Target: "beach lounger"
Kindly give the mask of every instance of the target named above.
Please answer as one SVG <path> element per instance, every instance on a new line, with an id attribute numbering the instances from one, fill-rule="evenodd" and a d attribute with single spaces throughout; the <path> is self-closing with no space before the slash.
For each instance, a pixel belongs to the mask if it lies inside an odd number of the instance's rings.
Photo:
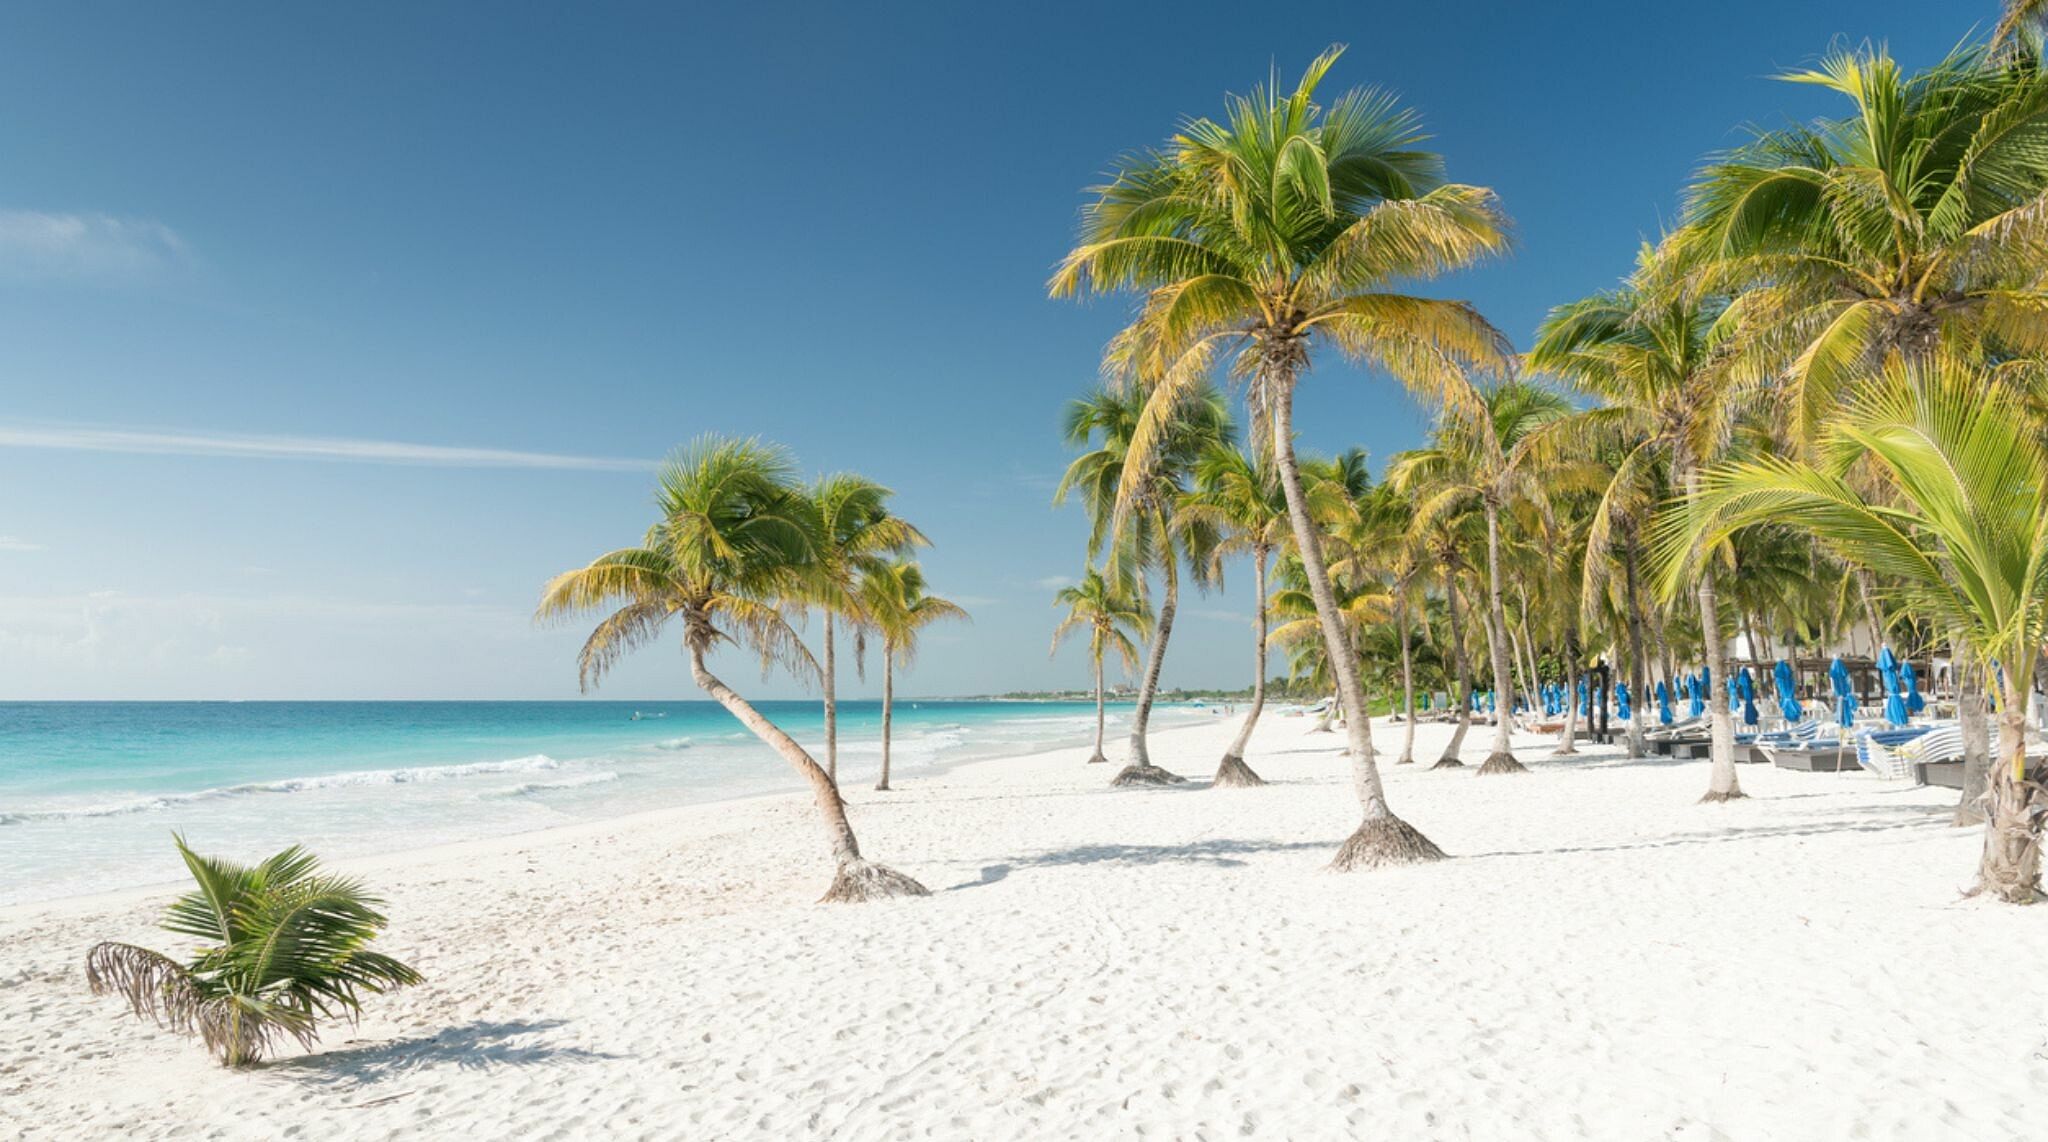
<path id="1" fill-rule="evenodd" d="M 1866 770 L 1886 780 L 1899 780 L 1912 776 L 1912 748 L 1935 732 L 1934 726 L 1900 728 L 1894 731 L 1866 731 L 1858 734 L 1856 740 L 1857 762 Z M 1955 737 L 1960 746 L 1959 729 Z"/>

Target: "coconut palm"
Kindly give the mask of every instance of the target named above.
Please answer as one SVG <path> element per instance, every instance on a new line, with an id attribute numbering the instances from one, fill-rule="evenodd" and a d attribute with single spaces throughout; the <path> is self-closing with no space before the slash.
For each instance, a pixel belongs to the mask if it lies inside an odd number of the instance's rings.
<path id="1" fill-rule="evenodd" d="M 1094 697 L 1096 711 L 1094 750 L 1089 763 L 1107 763 L 1104 751 L 1104 692 L 1103 665 L 1106 654 L 1115 652 L 1127 674 L 1137 669 L 1139 654 L 1138 640 L 1145 637 L 1152 620 L 1144 605 L 1128 584 L 1113 581 L 1091 566 L 1078 584 L 1059 589 L 1054 604 L 1068 608 L 1055 630 L 1052 642 L 1053 653 L 1071 635 L 1085 629 L 1088 633 L 1088 650 L 1093 669 Z"/>
<path id="2" fill-rule="evenodd" d="M 969 614 L 957 604 L 928 593 L 925 577 L 918 563 L 899 559 L 865 570 L 860 583 L 861 608 L 870 617 L 883 642 L 883 700 L 881 730 L 881 768 L 876 790 L 890 790 L 894 675 L 898 666 L 908 667 L 914 664 L 919 635 L 925 627 L 942 620 L 969 620 Z"/>
<path id="3" fill-rule="evenodd" d="M 1745 378 L 1759 382 L 1783 374 L 1793 399 L 1797 435 L 1810 440 L 1847 387 L 1895 352 L 1925 362 L 1939 349 L 1976 354 L 2048 353 L 2048 295 L 2041 282 L 2048 255 L 2048 161 L 2048 73 L 2027 59 L 1994 64 L 1982 45 L 1966 45 L 1927 71 L 1909 74 L 1881 48 L 1835 51 L 1812 68 L 1782 78 L 1839 93 L 1851 103 L 1846 117 L 1769 131 L 1709 164 L 1691 188 L 1680 245 L 1709 287 L 1738 292 L 1728 315 Z"/>
<path id="4" fill-rule="evenodd" d="M 1722 307 L 1675 282 L 1670 253 L 1644 249 L 1636 278 L 1621 288 L 1596 294 L 1551 311 L 1528 358 L 1531 367 L 1562 377 L 1601 402 L 1550 431 L 1550 446 L 1591 451 L 1619 441 L 1626 450 L 1614 466 L 1589 538 L 1589 564 L 1604 556 L 1614 543 L 1613 520 L 1632 519 L 1631 506 L 1655 471 L 1667 471 L 1673 495 L 1689 495 L 1703 466 L 1721 456 L 1743 396 L 1728 379 L 1712 340 Z M 1705 803 L 1743 798 L 1734 761 L 1734 730 L 1724 686 L 1713 686 L 1709 698 L 1711 779 Z M 1705 658 L 1715 680 L 1729 677 L 1719 607 L 1717 561 L 1704 559 L 1696 564 L 1695 593 Z"/>
<path id="5" fill-rule="evenodd" d="M 810 785 L 827 833 L 836 873 L 821 902 L 848 902 L 927 893 L 914 879 L 863 858 L 834 780 L 800 744 L 709 669 L 708 655 L 722 643 L 759 653 L 764 665 L 779 664 L 802 678 L 816 677 L 817 665 L 778 606 L 802 598 L 815 580 L 817 514 L 805 502 L 786 450 L 757 440 L 705 436 L 670 457 L 658 473 L 656 503 L 660 514 L 639 546 L 616 550 L 554 578 L 545 586 L 536 618 L 556 622 L 597 611 L 608 611 L 579 652 L 579 682 L 587 692 L 625 653 L 656 640 L 673 618 L 682 622 L 682 643 L 695 684 L 786 760 Z"/>
<path id="6" fill-rule="evenodd" d="M 817 517 L 812 526 L 819 539 L 805 601 L 822 611 L 822 687 L 825 741 L 825 764 L 828 775 L 837 780 L 836 622 L 842 620 L 855 630 L 857 641 L 870 625 L 858 599 L 857 586 L 862 576 L 886 565 L 889 557 L 929 543 L 913 525 L 888 513 L 887 502 L 892 493 L 888 488 L 854 473 L 836 473 L 814 481 L 805 500 Z"/>
<path id="7" fill-rule="evenodd" d="M 1192 467 L 1211 446 L 1230 439 L 1231 427 L 1220 396 L 1212 388 L 1198 392 L 1178 410 L 1155 447 L 1136 493 L 1127 492 L 1130 450 L 1146 408 L 1143 394 L 1100 389 L 1068 405 L 1064 427 L 1068 443 L 1089 449 L 1070 463 L 1053 495 L 1056 504 L 1078 495 L 1090 519 L 1089 558 L 1107 548 L 1110 573 L 1144 588 L 1147 574 L 1158 574 L 1163 595 L 1154 620 L 1152 639 L 1132 716 L 1131 762 L 1113 778 L 1113 785 L 1180 783 L 1186 779 L 1151 762 L 1147 742 L 1149 721 L 1178 604 L 1183 565 L 1199 586 L 1207 575 L 1209 536 L 1204 526 L 1175 524 L 1176 511 Z"/>
<path id="8" fill-rule="evenodd" d="M 1789 520 L 1850 563 L 1879 570 L 1884 594 L 1946 630 L 1977 672 L 1997 679 L 2002 753 L 1988 792 L 1989 818 L 1979 872 L 1979 888 L 2010 902 L 2032 901 L 2039 893 L 2041 817 L 2048 812 L 2048 789 L 2026 778 L 2026 708 L 2040 647 L 2048 636 L 2048 450 L 2014 395 L 1979 370 L 1951 359 L 1910 364 L 1896 358 L 1826 423 L 1812 462 L 1764 456 L 1708 472 L 1690 510 L 1669 515 L 1659 540 L 1666 592 L 1678 583 L 1688 551 L 1747 526 Z M 1868 464 L 1881 474 L 1884 496 L 1871 497 L 1848 475 L 1852 467 Z"/>
<path id="9" fill-rule="evenodd" d="M 1203 455 L 1194 468 L 1194 489 L 1181 498 L 1178 518 L 1184 526 L 1206 526 L 1217 539 L 1211 550 L 1211 576 L 1220 582 L 1223 559 L 1240 554 L 1250 555 L 1254 573 L 1254 678 L 1251 704 L 1241 728 L 1226 751 L 1213 778 L 1212 787 L 1248 787 L 1266 784 L 1243 758 L 1265 703 L 1269 622 L 1267 579 L 1269 559 L 1292 538 L 1286 503 L 1271 464 L 1231 445 L 1216 445 Z"/>
<path id="10" fill-rule="evenodd" d="M 1418 118 L 1381 93 L 1355 89 L 1321 107 L 1316 90 L 1342 51 L 1334 47 L 1313 61 L 1291 93 L 1262 87 L 1229 99 L 1225 120 L 1191 119 L 1165 148 L 1128 157 L 1084 212 L 1081 237 L 1049 284 L 1055 297 L 1098 291 L 1140 293 L 1140 314 L 1110 347 L 1106 365 L 1145 388 L 1150 400 L 1131 452 L 1150 457 L 1176 410 L 1224 357 L 1246 386 L 1253 442 L 1271 447 L 1347 723 L 1362 824 L 1340 849 L 1333 866 L 1345 869 L 1439 858 L 1440 850 L 1389 810 L 1376 764 L 1360 685 L 1295 458 L 1292 402 L 1296 384 L 1320 348 L 1384 368 L 1417 390 L 1440 396 L 1469 366 L 1509 368 L 1506 340 L 1468 304 L 1392 292 L 1389 287 L 1463 267 L 1508 246 L 1507 223 L 1490 191 L 1443 182 L 1441 159 L 1423 149 Z"/>
<path id="11" fill-rule="evenodd" d="M 1992 34 L 1991 43 L 1995 59 L 2003 60 L 2034 48 L 2043 26 L 2048 24 L 2048 0 L 2005 0 L 2001 17 Z"/>
<path id="12" fill-rule="evenodd" d="M 183 1034 L 197 1033 L 209 1051 L 228 1067 L 258 1062 L 288 1037 L 309 1050 L 316 1041 L 320 1021 L 341 1018 L 353 1023 L 361 1012 L 361 997 L 420 982 L 416 970 L 369 947 L 387 923 L 379 901 L 355 879 L 320 872 L 318 859 L 295 845 L 252 867 L 196 854 L 179 835 L 174 843 L 198 887 L 169 906 L 161 925 L 168 931 L 205 941 L 205 946 L 186 964 L 155 951 L 124 943 L 102 942 L 86 955 L 87 982 L 93 994 L 118 993 L 137 1014 Z"/>
<path id="13" fill-rule="evenodd" d="M 1476 399 L 1445 404 L 1430 447 L 1403 453 L 1388 475 L 1395 487 L 1423 498 L 1417 515 L 1427 517 L 1476 504 L 1485 521 L 1487 630 L 1498 710 L 1494 743 L 1479 775 L 1527 771 L 1513 755 L 1511 746 L 1513 675 L 1502 590 L 1501 522 L 1503 511 L 1515 501 L 1543 497 L 1538 429 L 1567 415 L 1572 407 L 1558 392 L 1518 379 L 1493 385 L 1476 394 Z"/>

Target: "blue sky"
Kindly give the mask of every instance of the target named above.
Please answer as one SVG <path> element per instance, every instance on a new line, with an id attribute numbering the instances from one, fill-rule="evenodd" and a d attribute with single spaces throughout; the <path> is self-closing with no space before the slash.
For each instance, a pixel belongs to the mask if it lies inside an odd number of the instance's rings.
<path id="1" fill-rule="evenodd" d="M 1047 501 L 1066 456 L 1055 428 L 1061 403 L 1085 387 L 1124 306 L 1047 301 L 1043 281 L 1071 238 L 1081 192 L 1119 151 L 1161 141 L 1177 122 L 1337 41 L 1351 45 L 1331 84 L 1387 86 L 1424 114 L 1454 179 L 1495 187 L 1519 227 L 1516 255 L 1435 287 L 1471 299 L 1522 345 L 1549 306 L 1611 283 L 1674 211 L 1688 172 L 1748 124 L 1829 111 L 1820 95 L 1768 79 L 1844 38 L 1886 40 L 1908 63 L 1927 63 L 1996 13 L 1994 3 L 1729 3 L 1126 5 L 14 4 L 0 18 L 0 599 L 0 698 L 568 697 L 579 632 L 533 629 L 526 616 L 546 576 L 635 538 L 649 519 L 649 478 L 634 465 L 702 432 L 759 433 L 789 444 L 809 470 L 858 469 L 898 489 L 898 507 L 937 540 L 925 560 L 936 589 L 969 605 L 975 625 L 932 633 L 909 692 L 956 693 L 1084 683 L 1080 653 L 1047 659 L 1051 588 L 1080 567 L 1083 521 Z M 1419 440 L 1423 418 L 1393 384 L 1325 361 L 1305 386 L 1297 419 L 1309 449 L 1365 445 L 1378 460 Z M 1190 600 L 1166 671 L 1169 685 L 1242 684 L 1248 671 L 1248 588 Z M 692 697 L 679 656 L 663 647 L 622 666 L 606 697 Z"/>

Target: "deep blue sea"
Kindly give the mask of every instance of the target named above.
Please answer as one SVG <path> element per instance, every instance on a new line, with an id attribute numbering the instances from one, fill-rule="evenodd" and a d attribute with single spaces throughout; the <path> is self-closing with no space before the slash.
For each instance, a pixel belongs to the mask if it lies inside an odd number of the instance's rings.
<path id="1" fill-rule="evenodd" d="M 304 702 L 0 703 L 0 904 L 172 881 L 183 874 L 170 844 L 175 830 L 201 850 L 251 860 L 295 842 L 324 855 L 349 856 L 515 832 L 645 810 L 802 787 L 793 770 L 713 702 Z M 917 700 L 897 702 L 892 765 L 906 777 L 964 761 L 1087 742 L 1093 730 L 1091 704 Z M 879 764 L 880 702 L 843 702 L 840 711 L 841 781 L 871 784 Z M 822 759 L 822 712 L 817 701 L 768 701 L 760 707 Z M 1111 707 L 1112 736 L 1128 711 Z M 1156 718 L 1196 713 L 1162 708 Z"/>

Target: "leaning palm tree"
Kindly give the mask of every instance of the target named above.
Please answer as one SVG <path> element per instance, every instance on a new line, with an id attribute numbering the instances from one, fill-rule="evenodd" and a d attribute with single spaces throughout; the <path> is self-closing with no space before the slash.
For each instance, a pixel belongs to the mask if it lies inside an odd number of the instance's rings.
<path id="1" fill-rule="evenodd" d="M 860 592 L 863 610 L 870 615 L 883 643 L 883 699 L 881 729 L 881 767 L 876 791 L 890 790 L 894 675 L 897 667 L 914 664 L 918 637 L 924 628 L 941 620 L 970 618 L 965 610 L 953 602 L 929 594 L 921 567 L 913 561 L 895 560 L 870 569 L 862 577 Z"/>
<path id="2" fill-rule="evenodd" d="M 1241 728 L 1225 752 L 1212 782 L 1212 788 L 1264 786 L 1264 780 L 1244 761 L 1244 753 L 1265 705 L 1269 623 L 1267 576 L 1270 558 L 1292 538 L 1285 500 L 1271 465 L 1231 445 L 1216 445 L 1197 462 L 1194 471 L 1194 490 L 1182 496 L 1178 515 L 1183 526 L 1207 526 L 1219 540 L 1211 547 L 1212 575 L 1220 581 L 1222 561 L 1237 554 L 1250 554 L 1254 573 L 1254 678 L 1251 704 Z"/>
<path id="3" fill-rule="evenodd" d="M 1690 551 L 1749 525 L 1790 521 L 1853 565 L 1877 568 L 1883 592 L 1947 630 L 1978 673 L 1997 679 L 2003 755 L 1988 790 L 1989 818 L 1979 872 L 1979 888 L 2007 901 L 2028 902 L 2039 896 L 2041 819 L 2048 814 L 2048 790 L 2026 773 L 2026 707 L 2040 647 L 2048 636 L 2048 449 L 2013 394 L 1976 369 L 1953 360 L 1908 364 L 1896 358 L 1826 424 L 1811 463 L 1768 456 L 1712 470 L 1688 510 L 1671 515 L 1660 535 L 1664 591 L 1674 589 Z M 1869 497 L 1848 474 L 1862 464 L 1877 468 L 1886 496 Z"/>
<path id="4" fill-rule="evenodd" d="M 1927 71 L 1909 74 L 1881 48 L 1835 51 L 1817 66 L 1782 78 L 1836 92 L 1851 102 L 1846 117 L 1769 131 L 1709 164 L 1691 188 L 1680 244 L 1708 287 L 1737 294 L 1725 323 L 1737 332 L 1738 372 L 1759 383 L 1782 376 L 1791 393 L 1798 436 L 1811 440 L 1847 388 L 1895 352 L 1925 363 L 1939 350 L 1984 354 L 2048 352 L 2048 293 L 2041 271 L 2048 258 L 2048 72 L 2029 59 L 1993 62 L 1982 44 L 1964 46 Z"/>
<path id="5" fill-rule="evenodd" d="M 1552 310 L 1529 357 L 1530 366 L 1562 377 L 1602 403 L 1545 432 L 1552 447 L 1590 452 L 1618 441 L 1626 450 L 1612 469 L 1589 543 L 1589 564 L 1605 553 L 1611 535 L 1606 522 L 1625 515 L 1647 479 L 1658 470 L 1668 473 L 1672 495 L 1691 494 L 1705 465 L 1719 458 L 1729 439 L 1743 394 L 1725 372 L 1726 359 L 1715 352 L 1714 330 L 1723 308 L 1679 283 L 1669 247 L 1662 251 L 1644 249 L 1636 278 L 1620 289 L 1597 294 Z M 1717 685 L 1710 690 L 1710 780 L 1704 803 L 1743 798 L 1734 761 L 1734 729 L 1725 688 Z M 1716 559 L 1706 559 L 1696 565 L 1695 595 L 1706 662 L 1714 679 L 1729 678 L 1720 612 Z"/>
<path id="6" fill-rule="evenodd" d="M 1094 751 L 1088 763 L 1107 763 L 1104 751 L 1104 690 L 1103 665 L 1106 654 L 1115 652 L 1127 674 L 1137 669 L 1139 654 L 1138 639 L 1144 638 L 1151 625 L 1151 616 L 1134 590 L 1126 584 L 1113 581 L 1091 566 L 1078 584 L 1059 589 L 1054 604 L 1068 608 L 1055 630 L 1051 646 L 1054 654 L 1067 637 L 1084 629 L 1089 633 L 1088 650 L 1093 669 L 1095 712 Z"/>
<path id="7" fill-rule="evenodd" d="M 181 1033 L 196 1033 L 223 1065 L 239 1067 L 258 1062 L 288 1037 L 307 1049 L 317 1041 L 318 1022 L 339 1017 L 354 1022 L 361 1012 L 361 996 L 419 982 L 422 976 L 410 967 L 369 947 L 386 923 L 379 901 L 355 879 L 320 873 L 317 859 L 295 845 L 252 867 L 198 855 L 178 835 L 174 843 L 198 887 L 171 904 L 162 922 L 166 930 L 207 942 L 189 964 L 132 944 L 105 942 L 92 947 L 86 958 L 87 983 L 94 994 L 119 993 L 135 1013 Z"/>
<path id="8" fill-rule="evenodd" d="M 1404 453 L 1388 476 L 1396 487 L 1424 498 L 1416 513 L 1425 518 L 1476 503 L 1486 523 L 1487 628 L 1498 707 L 1494 744 L 1478 774 L 1528 772 L 1511 751 L 1513 675 L 1502 590 L 1501 518 L 1504 509 L 1523 499 L 1539 500 L 1544 496 L 1536 444 L 1540 428 L 1569 414 L 1571 405 L 1553 390 L 1522 381 L 1507 381 L 1478 392 L 1473 400 L 1445 405 L 1431 447 Z"/>
<path id="9" fill-rule="evenodd" d="M 1142 419 L 1146 401 L 1140 394 L 1099 389 L 1068 405 L 1064 428 L 1068 443 L 1089 448 L 1069 465 L 1053 495 L 1055 504 L 1077 495 L 1090 519 L 1089 558 L 1107 548 L 1110 574 L 1144 588 L 1148 573 L 1160 576 L 1162 595 L 1132 717 L 1130 763 L 1113 778 L 1112 785 L 1176 784 L 1186 779 L 1152 763 L 1148 746 L 1149 720 L 1177 610 L 1183 565 L 1200 586 L 1210 563 L 1204 555 L 1211 539 L 1205 526 L 1176 524 L 1177 508 L 1193 464 L 1212 446 L 1230 439 L 1231 427 L 1221 399 L 1212 389 L 1198 392 L 1178 411 L 1154 449 L 1135 494 L 1128 491 L 1131 446 Z"/>
<path id="10" fill-rule="evenodd" d="M 1233 375 L 1246 382 L 1253 442 L 1271 448 L 1346 721 L 1362 824 L 1337 852 L 1333 867 L 1347 869 L 1440 858 L 1441 850 L 1391 812 L 1378 774 L 1360 680 L 1304 491 L 1294 451 L 1293 392 L 1318 347 L 1385 368 L 1416 390 L 1439 396 L 1463 377 L 1461 366 L 1509 368 L 1508 342 L 1468 304 L 1392 292 L 1391 286 L 1457 269 L 1508 247 L 1507 223 L 1489 190 L 1443 182 L 1440 158 L 1423 150 L 1418 118 L 1383 94 L 1357 89 L 1319 106 L 1316 89 L 1342 52 L 1334 47 L 1313 61 L 1291 93 L 1262 87 L 1229 99 L 1225 120 L 1190 119 L 1165 148 L 1127 157 L 1084 213 L 1080 240 L 1049 283 L 1054 296 L 1125 291 L 1142 295 L 1139 315 L 1112 343 L 1105 364 L 1149 394 L 1146 413 L 1132 444 L 1125 499 L 1138 490 L 1175 411 L 1226 356 Z"/>
<path id="11" fill-rule="evenodd" d="M 915 527 L 889 513 L 887 503 L 892 491 L 876 482 L 852 473 L 838 473 L 818 478 L 806 493 L 806 504 L 817 515 L 812 527 L 820 540 L 803 599 L 823 612 L 822 685 L 825 743 L 825 764 L 828 775 L 837 781 L 836 621 L 844 620 L 856 634 L 856 649 L 870 623 L 861 607 L 856 587 L 862 576 L 887 564 L 889 557 L 929 543 Z"/>
<path id="12" fill-rule="evenodd" d="M 929 893 L 917 881 L 863 858 L 834 780 L 800 744 L 710 670 L 707 656 L 721 643 L 757 652 L 766 666 L 778 663 L 801 677 L 814 677 L 818 667 L 778 606 L 804 596 L 817 558 L 816 515 L 805 503 L 786 450 L 757 440 L 705 436 L 671 457 L 658 472 L 656 502 L 660 515 L 637 547 L 618 549 L 554 578 L 545 586 L 536 618 L 556 622 L 597 611 L 608 611 L 579 653 L 579 682 L 588 691 L 625 653 L 655 640 L 673 618 L 682 622 L 682 642 L 695 684 L 786 760 L 808 782 L 825 825 L 836 875 L 820 902 L 847 902 Z"/>

